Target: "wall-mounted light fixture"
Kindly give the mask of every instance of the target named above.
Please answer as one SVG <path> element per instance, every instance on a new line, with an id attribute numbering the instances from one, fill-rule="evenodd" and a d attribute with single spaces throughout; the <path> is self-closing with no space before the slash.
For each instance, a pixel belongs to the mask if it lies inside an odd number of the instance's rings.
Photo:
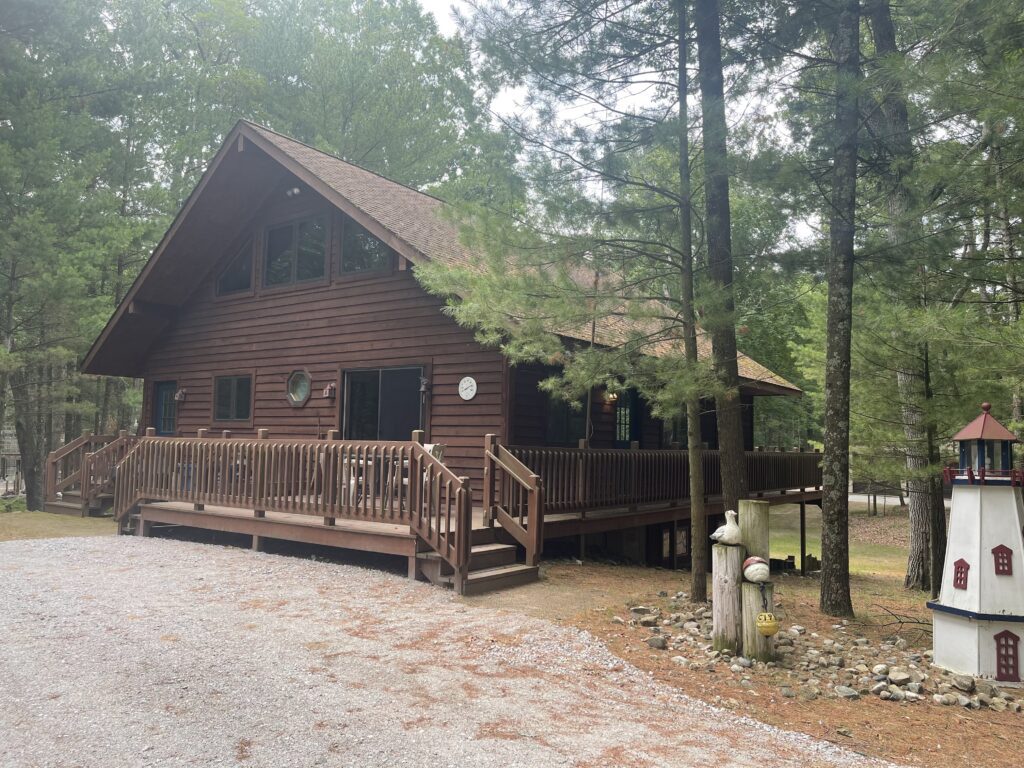
<path id="1" fill-rule="evenodd" d="M 174 401 L 178 402 L 182 402 L 186 401 L 187 395 L 187 390 L 184 388 L 180 388 L 175 392 L 173 397 Z"/>
<path id="2" fill-rule="evenodd" d="M 605 400 L 610 403 L 615 403 L 618 399 L 619 396 L 617 392 L 609 391 L 605 391 Z"/>
<path id="3" fill-rule="evenodd" d="M 285 190 L 286 197 L 291 198 L 297 196 L 301 193 L 301 189 L 298 187 L 293 187 Z"/>
<path id="4" fill-rule="evenodd" d="M 425 394 L 429 392 L 431 388 L 431 384 L 429 379 L 425 377 L 420 377 L 419 382 L 419 390 L 421 394 Z"/>
<path id="5" fill-rule="evenodd" d="M 326 399 L 332 400 L 336 398 L 337 386 L 335 382 L 329 382 L 323 389 L 322 396 Z"/>

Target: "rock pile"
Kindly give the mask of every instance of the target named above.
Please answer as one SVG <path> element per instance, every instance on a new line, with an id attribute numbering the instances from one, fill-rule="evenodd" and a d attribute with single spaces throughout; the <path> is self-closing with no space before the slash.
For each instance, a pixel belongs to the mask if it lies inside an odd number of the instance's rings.
<path id="1" fill-rule="evenodd" d="M 777 662 L 754 662 L 744 657 L 714 650 L 711 645 L 711 606 L 687 604 L 685 592 L 677 592 L 670 601 L 668 612 L 652 606 L 628 605 L 628 617 L 616 616 L 612 620 L 646 635 L 645 642 L 653 650 L 670 652 L 671 663 L 696 671 L 716 673 L 725 669 L 739 677 L 739 687 L 748 689 L 754 686 L 753 675 L 759 674 L 781 683 L 780 692 L 783 697 L 809 701 L 822 697 L 854 701 L 871 695 L 887 701 L 910 703 L 931 701 L 940 705 L 999 711 L 1022 712 L 1022 704 L 1013 693 L 1001 689 L 990 681 L 950 673 L 930 664 L 931 651 L 920 653 L 910 649 L 904 638 L 895 635 L 875 644 L 865 637 L 853 636 L 848 621 L 833 625 L 834 637 L 823 637 L 797 624 L 782 630 L 776 637 Z"/>

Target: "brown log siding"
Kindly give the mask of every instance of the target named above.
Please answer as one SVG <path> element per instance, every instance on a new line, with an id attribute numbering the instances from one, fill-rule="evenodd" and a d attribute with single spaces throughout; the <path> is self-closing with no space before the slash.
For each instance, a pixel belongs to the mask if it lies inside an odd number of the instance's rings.
<path id="1" fill-rule="evenodd" d="M 262 232 L 257 224 L 239 233 L 238 240 L 255 231 L 257 257 L 254 295 L 219 297 L 214 296 L 214 269 L 147 355 L 142 427 L 151 426 L 153 382 L 174 379 L 188 394 L 178 407 L 177 427 L 180 434 L 194 434 L 198 428 L 231 429 L 236 436 L 252 434 L 256 428 L 268 428 L 274 436 L 324 436 L 329 429 L 342 429 L 343 370 L 420 364 L 427 370 L 432 384 L 427 411 L 427 441 L 447 444 L 446 463 L 455 473 L 469 475 L 478 494 L 481 482 L 483 437 L 487 432 L 504 436 L 504 363 L 499 352 L 482 348 L 469 332 L 442 313 L 443 302 L 425 292 L 406 268 L 362 276 L 340 275 L 338 226 L 342 215 L 333 213 L 329 277 L 326 282 L 266 290 L 260 289 Z M 251 424 L 211 423 L 214 376 L 253 370 L 254 404 Z M 293 407 L 285 398 L 286 380 L 292 371 L 305 368 L 312 376 L 312 396 L 303 407 Z M 253 217 L 257 221 L 280 221 L 285 214 L 299 215 L 327 204 L 317 198 L 312 206 L 278 205 Z M 462 401 L 456 388 L 460 379 L 468 374 L 478 381 L 478 393 L 472 401 Z M 335 381 L 338 395 L 332 400 L 321 396 L 325 385 Z"/>

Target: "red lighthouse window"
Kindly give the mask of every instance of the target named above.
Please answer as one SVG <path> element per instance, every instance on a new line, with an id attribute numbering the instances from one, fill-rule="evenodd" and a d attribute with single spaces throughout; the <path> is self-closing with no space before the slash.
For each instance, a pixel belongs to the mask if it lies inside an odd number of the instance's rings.
<path id="1" fill-rule="evenodd" d="M 954 563 L 954 569 L 953 586 L 957 589 L 967 589 L 968 573 L 970 566 L 968 562 L 961 558 Z"/>
<path id="2" fill-rule="evenodd" d="M 1008 629 L 994 635 L 996 647 L 996 680 L 1007 682 L 1020 682 L 1019 667 L 1019 637 Z"/>
<path id="3" fill-rule="evenodd" d="M 1012 575 L 1012 550 L 1004 545 L 999 545 L 991 550 L 993 555 L 995 572 L 996 575 Z"/>

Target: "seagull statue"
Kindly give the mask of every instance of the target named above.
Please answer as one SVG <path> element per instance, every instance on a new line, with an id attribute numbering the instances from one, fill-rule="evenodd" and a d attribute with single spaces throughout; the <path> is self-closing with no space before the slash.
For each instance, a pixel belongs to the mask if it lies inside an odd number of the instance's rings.
<path id="1" fill-rule="evenodd" d="M 727 510 L 725 513 L 726 519 L 726 523 L 715 530 L 710 537 L 716 543 L 728 545 L 739 545 L 741 542 L 741 535 L 740 528 L 737 523 L 737 514 L 735 510 Z"/>

